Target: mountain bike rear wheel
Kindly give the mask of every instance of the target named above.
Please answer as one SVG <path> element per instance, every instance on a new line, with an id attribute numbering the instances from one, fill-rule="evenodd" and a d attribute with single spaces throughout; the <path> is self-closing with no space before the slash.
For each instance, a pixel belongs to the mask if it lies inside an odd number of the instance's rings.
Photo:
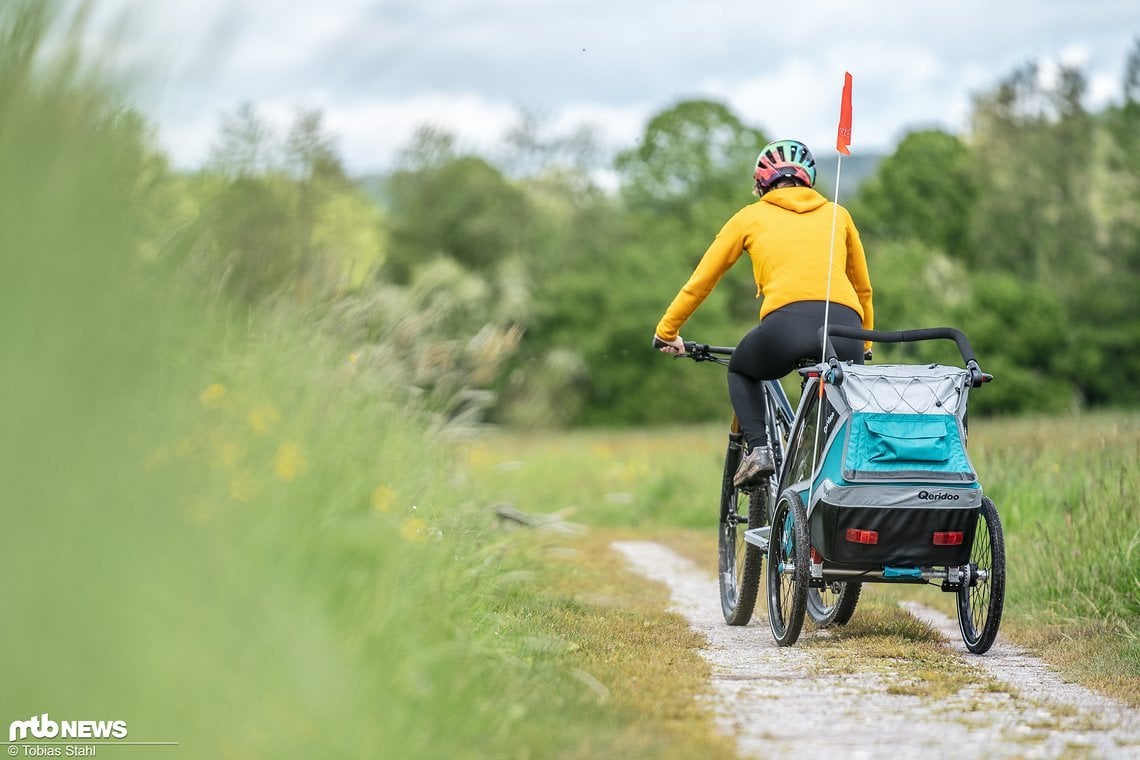
<path id="1" fill-rule="evenodd" d="M 732 433 L 729 440 L 722 483 L 718 540 L 718 575 L 722 610 L 726 622 L 731 625 L 746 625 L 752 617 L 758 590 L 763 558 L 762 549 L 744 542 L 744 530 L 761 527 L 767 523 L 765 489 L 746 492 L 733 485 L 733 478 L 744 452 L 744 444 L 739 433 Z"/>

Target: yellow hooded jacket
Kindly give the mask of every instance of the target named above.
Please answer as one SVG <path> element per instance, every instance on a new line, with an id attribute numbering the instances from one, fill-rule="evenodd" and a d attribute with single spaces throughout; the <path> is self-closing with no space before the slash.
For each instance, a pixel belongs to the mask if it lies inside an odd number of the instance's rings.
<path id="1" fill-rule="evenodd" d="M 865 329 L 873 329 L 872 290 L 864 251 L 857 231 L 847 210 L 827 200 L 814 189 L 805 187 L 771 189 L 757 201 L 743 208 L 727 221 L 705 253 L 690 278 L 674 299 L 655 330 L 661 339 L 673 340 L 683 325 L 744 251 L 750 255 L 758 297 L 763 296 L 759 318 L 794 301 L 827 301 L 829 248 L 831 242 L 833 214 L 835 219 L 834 252 L 832 267 L 831 302 L 849 306 L 859 314 Z"/>

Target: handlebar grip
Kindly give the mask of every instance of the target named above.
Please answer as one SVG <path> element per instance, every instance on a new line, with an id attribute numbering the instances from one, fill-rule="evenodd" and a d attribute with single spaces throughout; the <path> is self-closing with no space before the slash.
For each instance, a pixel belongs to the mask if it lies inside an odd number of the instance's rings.
<path id="1" fill-rule="evenodd" d="M 686 353 L 691 354 L 697 350 L 699 346 L 695 341 L 682 341 Z M 653 340 L 653 349 L 659 349 L 673 344 L 671 344 L 654 335 Z"/>

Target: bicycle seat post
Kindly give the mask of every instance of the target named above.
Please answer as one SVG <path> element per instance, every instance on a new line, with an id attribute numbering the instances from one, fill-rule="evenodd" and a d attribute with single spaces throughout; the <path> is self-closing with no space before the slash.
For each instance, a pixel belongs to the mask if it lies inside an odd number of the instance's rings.
<path id="1" fill-rule="evenodd" d="M 800 389 L 801 395 L 806 386 L 809 376 L 808 374 L 801 371 L 815 366 L 819 364 L 819 360 L 813 356 L 807 356 L 799 358 L 795 363 L 795 370 L 801 374 L 801 384 Z"/>

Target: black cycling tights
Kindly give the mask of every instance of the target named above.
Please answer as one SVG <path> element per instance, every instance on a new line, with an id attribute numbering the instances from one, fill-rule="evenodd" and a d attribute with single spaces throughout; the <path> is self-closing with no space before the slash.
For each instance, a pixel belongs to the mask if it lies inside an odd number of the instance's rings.
<path id="1" fill-rule="evenodd" d="M 790 373 L 801 359 L 808 357 L 820 360 L 821 345 L 818 333 L 824 322 L 825 303 L 821 301 L 808 301 L 789 304 L 765 316 L 763 321 L 743 337 L 731 358 L 728 371 L 728 384 L 730 399 L 750 447 L 764 446 L 767 442 L 762 381 L 778 379 Z M 831 338 L 840 359 L 863 364 L 863 341 L 855 339 Z M 832 303 L 828 316 L 828 323 L 861 328 L 861 320 L 857 312 L 849 307 Z"/>

